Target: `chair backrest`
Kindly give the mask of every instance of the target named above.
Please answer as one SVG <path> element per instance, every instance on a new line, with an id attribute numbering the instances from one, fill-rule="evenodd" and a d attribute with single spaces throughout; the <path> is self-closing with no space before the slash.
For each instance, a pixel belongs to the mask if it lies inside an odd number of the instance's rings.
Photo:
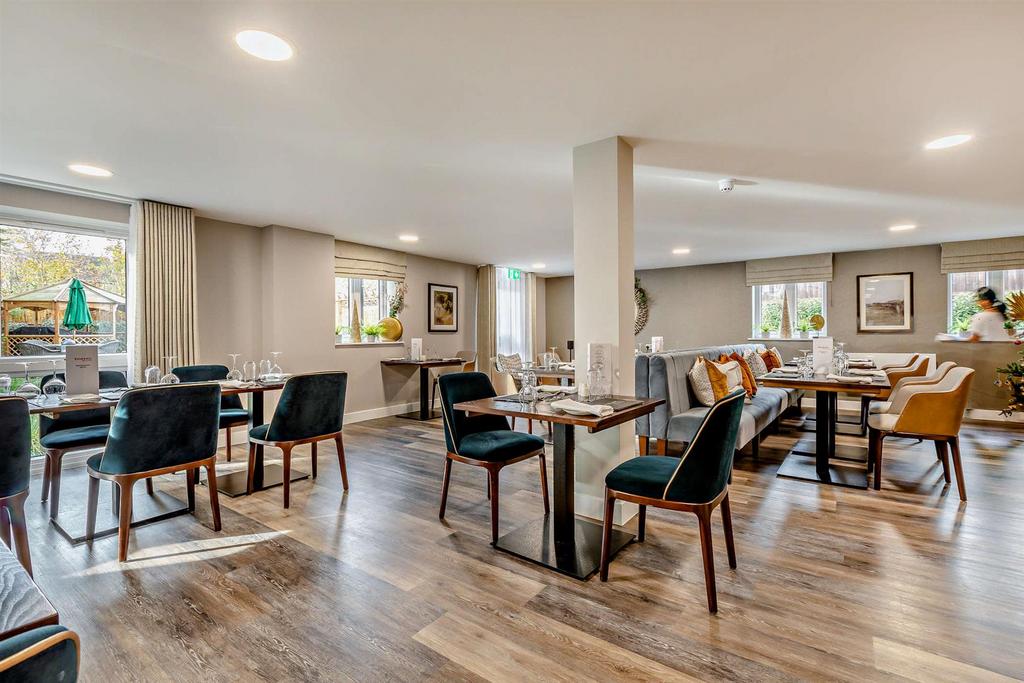
<path id="1" fill-rule="evenodd" d="M 26 631 L 0 641 L 0 681 L 58 681 L 62 683 L 75 683 L 78 679 L 79 653 L 80 646 L 77 634 L 61 625 L 48 625 Z"/>
<path id="2" fill-rule="evenodd" d="M 956 366 L 956 363 L 952 361 L 945 361 L 936 367 L 935 371 L 930 374 L 917 377 L 915 376 L 909 376 L 901 378 L 893 385 L 892 392 L 892 396 L 907 387 L 924 384 L 933 384 L 941 381 L 952 368 Z"/>
<path id="3" fill-rule="evenodd" d="M 189 384 L 163 385 L 129 390 L 122 396 L 115 409 L 105 448 L 100 460 L 99 471 L 111 474 L 127 474 L 161 469 L 206 459 L 216 454 L 220 406 L 220 386 L 214 382 Z"/>
<path id="4" fill-rule="evenodd" d="M 24 398 L 12 397 L 0 397 L 0 473 L 0 497 L 11 496 L 27 489 L 29 485 L 30 475 L 31 443 L 31 429 L 29 419 L 28 405 Z"/>
<path id="5" fill-rule="evenodd" d="M 909 358 L 904 361 L 898 361 L 887 363 L 880 365 L 878 369 L 885 371 L 906 368 L 915 363 L 921 355 L 917 353 L 912 353 Z"/>
<path id="6" fill-rule="evenodd" d="M 892 387 L 902 379 L 908 377 L 921 377 L 928 374 L 929 357 L 915 354 L 915 360 L 906 367 L 890 369 L 885 370 L 886 376 Z"/>
<path id="7" fill-rule="evenodd" d="M 227 366 L 214 364 L 174 367 L 171 371 L 183 382 L 199 382 L 218 381 L 226 379 L 228 371 Z M 234 393 L 229 395 L 222 395 L 221 402 L 221 407 L 227 409 L 239 409 L 243 407 L 240 397 Z"/>
<path id="8" fill-rule="evenodd" d="M 522 380 L 519 371 L 523 366 L 521 356 L 517 353 L 509 355 L 497 354 L 493 360 L 495 369 L 500 373 L 508 375 L 512 379 L 516 392 L 522 388 Z"/>
<path id="9" fill-rule="evenodd" d="M 462 359 L 465 361 L 462 367 L 463 371 L 468 371 L 475 370 L 476 359 L 477 355 L 474 350 L 460 350 L 456 355 L 457 357 Z"/>
<path id="10" fill-rule="evenodd" d="M 347 371 L 331 371 L 291 376 L 286 381 L 269 427 L 266 439 L 270 441 L 295 441 L 333 434 L 342 431 L 347 387 Z"/>
<path id="11" fill-rule="evenodd" d="M 900 414 L 893 429 L 897 432 L 944 436 L 956 436 L 959 432 L 967 402 L 970 385 L 975 371 L 971 368 L 959 366 L 949 370 L 943 379 L 937 383 L 911 386 L 900 392 L 899 396 L 894 398 L 890 412 Z"/>
<path id="12" fill-rule="evenodd" d="M 40 436 L 45 436 L 53 431 L 88 426 L 109 424 L 111 419 L 111 412 L 109 408 L 100 408 L 92 410 L 78 410 L 61 413 L 54 418 L 43 415 L 39 415 Z M 102 370 L 99 373 L 99 385 L 101 390 L 108 389 L 126 388 L 128 384 L 123 372 Z M 51 373 L 44 376 L 41 381 L 40 387 L 44 386 L 54 375 Z M 55 373 L 61 380 L 65 380 L 65 373 Z"/>
<path id="13" fill-rule="evenodd" d="M 487 375 L 479 372 L 445 374 L 438 379 L 441 396 L 446 443 L 449 452 L 458 454 L 460 441 L 470 434 L 489 431 L 508 431 L 510 428 L 506 417 L 495 415 L 481 415 L 467 416 L 464 411 L 457 411 L 452 407 L 459 402 L 495 397 L 497 395 Z"/>
<path id="14" fill-rule="evenodd" d="M 726 488 L 731 471 L 745 395 L 744 390 L 737 390 L 719 400 L 709 409 L 695 435 L 684 453 L 663 494 L 664 499 L 696 503 L 709 502 Z"/>

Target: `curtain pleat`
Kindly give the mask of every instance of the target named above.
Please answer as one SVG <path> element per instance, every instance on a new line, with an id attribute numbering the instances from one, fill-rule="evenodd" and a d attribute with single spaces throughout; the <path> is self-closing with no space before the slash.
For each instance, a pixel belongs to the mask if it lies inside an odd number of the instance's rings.
<path id="1" fill-rule="evenodd" d="M 1024 237 L 1001 238 L 941 243 L 941 274 L 952 273 L 1019 269 L 1024 267 Z"/>
<path id="2" fill-rule="evenodd" d="M 194 213 L 192 209 L 143 200 L 138 227 L 136 262 L 138 289 L 136 321 L 134 376 L 141 379 L 143 368 L 149 365 L 158 365 L 166 371 L 165 358 L 173 355 L 175 365 L 194 364 L 198 357 L 198 341 L 196 311 L 196 286 Z"/>
<path id="3" fill-rule="evenodd" d="M 829 282 L 833 281 L 833 253 L 828 253 L 752 260 L 746 262 L 746 284 L 750 286 L 770 284 L 783 284 L 824 281 Z"/>
<path id="4" fill-rule="evenodd" d="M 496 329 L 496 268 L 492 265 L 485 265 L 478 268 L 477 292 L 477 323 L 476 327 L 477 347 L 477 367 L 478 371 L 485 373 L 494 381 L 493 364 L 492 360 L 497 352 Z"/>

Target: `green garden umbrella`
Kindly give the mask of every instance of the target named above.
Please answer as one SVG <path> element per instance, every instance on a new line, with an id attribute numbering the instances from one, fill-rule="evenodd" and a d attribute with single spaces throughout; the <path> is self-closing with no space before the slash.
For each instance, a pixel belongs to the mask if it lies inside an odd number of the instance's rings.
<path id="1" fill-rule="evenodd" d="M 81 282 L 76 278 L 71 281 L 66 309 L 62 324 L 66 328 L 77 331 L 94 324 L 87 304 L 85 291 Z"/>

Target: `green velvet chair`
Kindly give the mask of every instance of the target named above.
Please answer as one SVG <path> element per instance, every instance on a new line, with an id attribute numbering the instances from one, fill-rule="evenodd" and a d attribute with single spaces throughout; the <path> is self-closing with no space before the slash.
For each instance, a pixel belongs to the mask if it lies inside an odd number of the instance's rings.
<path id="1" fill-rule="evenodd" d="M 198 478 L 198 467 L 206 468 L 214 530 L 219 531 L 221 526 L 216 477 L 218 419 L 221 400 L 220 386 L 215 383 L 164 385 L 134 389 L 125 393 L 116 406 L 104 451 L 89 458 L 87 465 L 89 480 L 87 511 L 86 538 L 92 540 L 95 530 L 97 500 L 100 479 L 111 481 L 119 488 L 119 561 L 126 562 L 132 513 L 132 486 L 136 480 L 185 471 L 189 508 L 194 511 L 194 488 Z"/>
<path id="2" fill-rule="evenodd" d="M 80 410 L 61 413 L 51 417 L 39 415 L 40 442 L 45 450 L 45 456 L 41 498 L 44 503 L 49 499 L 50 519 L 56 519 L 58 515 L 62 467 L 62 459 L 69 452 L 92 449 L 102 447 L 106 440 L 112 414 L 108 407 L 91 410 Z M 124 388 L 128 386 L 124 373 L 117 371 L 99 371 L 100 390 Z M 48 374 L 42 378 L 40 386 L 45 385 L 54 375 Z M 57 373 L 57 377 L 64 379 L 64 373 Z M 151 493 L 151 482 L 146 483 Z"/>
<path id="3" fill-rule="evenodd" d="M 233 427 L 247 425 L 249 420 L 249 411 L 243 407 L 240 397 L 236 394 L 222 395 L 219 427 L 225 430 L 226 446 L 226 460 L 231 463 L 232 457 L 232 439 L 231 431 Z M 225 365 L 209 364 L 176 367 L 171 371 L 184 383 L 226 380 L 228 369 Z"/>
<path id="4" fill-rule="evenodd" d="M 60 625 L 50 625 L 33 629 L 0 641 L 0 681 L 41 683 L 46 682 L 75 683 L 78 679 L 80 643 L 77 634 Z"/>
<path id="5" fill-rule="evenodd" d="M 317 475 L 317 442 L 327 440 L 335 440 L 344 492 L 349 490 L 342 435 L 347 383 L 347 372 L 321 372 L 291 376 L 286 381 L 270 423 L 253 427 L 248 434 L 250 443 L 247 488 L 249 493 L 253 493 L 257 445 L 272 446 L 282 449 L 283 455 L 283 499 L 286 510 L 290 505 L 290 484 L 291 452 L 296 445 L 311 444 L 311 476 L 315 479 Z"/>
<path id="6" fill-rule="evenodd" d="M 540 477 L 545 514 L 549 513 L 544 442 L 540 437 L 513 431 L 505 417 L 494 415 L 479 415 L 469 416 L 463 411 L 454 410 L 453 406 L 459 402 L 496 397 L 496 392 L 488 376 L 480 371 L 442 375 L 438 380 L 442 401 L 442 412 L 447 450 L 445 460 L 439 518 L 444 519 L 453 460 L 482 468 L 488 472 L 488 488 L 491 506 L 491 543 L 497 543 L 499 522 L 499 472 L 503 467 L 534 457 L 539 457 Z"/>
<path id="7" fill-rule="evenodd" d="M 616 499 L 639 504 L 638 541 L 643 542 L 645 535 L 646 506 L 696 513 L 699 525 L 709 612 L 718 612 L 711 533 L 711 515 L 715 507 L 721 505 L 726 544 L 730 568 L 736 569 L 736 561 L 732 530 L 728 483 L 731 475 L 736 438 L 743 407 L 744 391 L 738 390 L 724 397 L 713 405 L 704 418 L 692 440 L 681 457 L 637 457 L 620 464 L 606 476 L 606 502 L 604 515 L 600 575 L 601 581 L 608 581 L 609 547 Z"/>
<path id="8" fill-rule="evenodd" d="M 32 574 L 31 557 L 24 508 L 28 494 L 30 478 L 31 438 L 28 403 L 21 397 L 2 397 L 0 401 L 0 494 L 0 536 L 5 544 L 11 548 L 11 533 L 18 558 L 28 574 Z"/>

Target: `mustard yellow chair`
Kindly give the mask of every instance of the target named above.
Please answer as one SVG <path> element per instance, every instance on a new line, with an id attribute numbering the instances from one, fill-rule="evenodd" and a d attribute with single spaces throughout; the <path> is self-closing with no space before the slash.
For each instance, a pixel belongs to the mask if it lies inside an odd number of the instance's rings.
<path id="1" fill-rule="evenodd" d="M 975 371 L 965 367 L 956 367 L 949 370 L 940 382 L 933 384 L 909 385 L 893 395 L 889 412 L 869 414 L 869 470 L 874 470 L 874 489 L 879 491 L 883 472 L 883 442 L 888 435 L 931 440 L 935 442 L 936 453 L 942 463 L 946 484 L 951 482 L 947 447 L 951 451 L 960 500 L 967 500 L 960 453 L 958 436 L 967 402 L 969 388 Z"/>
<path id="2" fill-rule="evenodd" d="M 885 373 L 890 386 L 890 390 L 885 390 L 876 395 L 861 395 L 861 408 L 860 423 L 862 435 L 867 431 L 867 418 L 870 412 L 872 401 L 885 401 L 889 399 L 897 383 L 905 378 L 926 376 L 928 372 L 928 358 L 919 354 L 913 354 L 909 362 L 905 365 L 885 365 L 881 368 Z"/>
<path id="3" fill-rule="evenodd" d="M 912 376 L 903 377 L 896 382 L 888 392 L 890 400 L 893 395 L 897 394 L 903 389 L 913 386 L 935 384 L 941 381 L 951 369 L 957 365 L 954 361 L 946 361 L 937 366 L 935 371 L 927 375 L 918 377 Z M 891 400 L 885 401 L 879 401 L 873 396 L 873 402 L 870 406 L 869 411 L 871 414 L 889 412 L 891 407 Z"/>

